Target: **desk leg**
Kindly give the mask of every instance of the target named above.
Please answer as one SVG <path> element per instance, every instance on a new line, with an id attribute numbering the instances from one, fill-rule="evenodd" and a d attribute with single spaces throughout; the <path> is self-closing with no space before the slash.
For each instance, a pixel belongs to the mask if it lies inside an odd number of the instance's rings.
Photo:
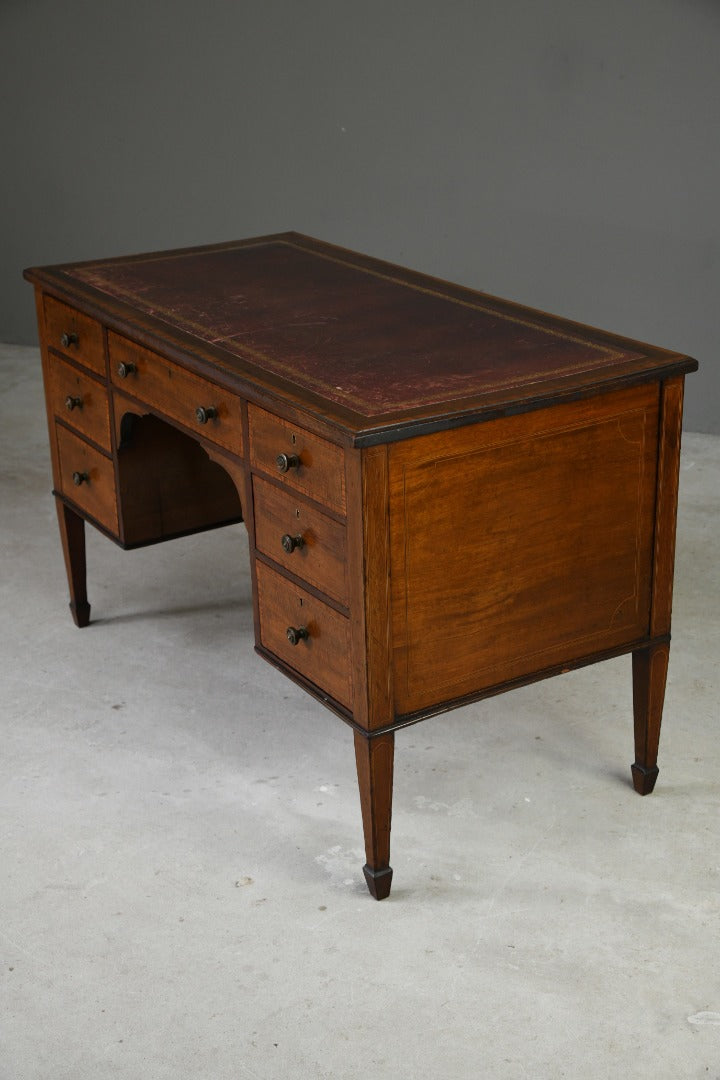
<path id="1" fill-rule="evenodd" d="M 60 499 L 56 499 L 56 506 L 70 594 L 70 608 L 75 624 L 79 627 L 86 627 L 90 620 L 90 606 L 87 599 L 86 584 L 86 556 L 84 520 L 66 506 Z"/>
<path id="2" fill-rule="evenodd" d="M 634 652 L 632 656 L 633 672 L 633 693 L 635 744 L 635 762 L 632 766 L 633 783 L 636 791 L 643 796 L 652 792 L 658 775 L 657 758 L 669 656 L 669 643 L 662 643 Z"/>
<path id="3" fill-rule="evenodd" d="M 394 732 L 371 738 L 355 731 L 355 749 L 367 862 L 363 870 L 370 893 L 379 901 L 389 896 L 393 872 L 389 864 L 394 752 Z"/>

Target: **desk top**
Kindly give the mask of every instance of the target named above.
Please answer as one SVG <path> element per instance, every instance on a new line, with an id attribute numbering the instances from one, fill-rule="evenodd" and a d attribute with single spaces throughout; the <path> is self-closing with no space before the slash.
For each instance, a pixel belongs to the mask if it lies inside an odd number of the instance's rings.
<path id="1" fill-rule="evenodd" d="M 240 242 L 28 270 L 25 277 L 102 316 L 107 323 L 153 347 L 170 345 L 192 368 L 219 376 L 242 391 L 258 387 L 324 418 L 358 445 L 382 442 L 533 408 L 695 369 L 698 364 L 688 357 L 635 342 L 292 233 L 284 233 Z"/>

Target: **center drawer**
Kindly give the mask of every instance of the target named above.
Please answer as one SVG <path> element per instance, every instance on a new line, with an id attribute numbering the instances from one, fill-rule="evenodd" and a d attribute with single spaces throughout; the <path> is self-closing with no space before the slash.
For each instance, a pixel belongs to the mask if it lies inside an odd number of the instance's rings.
<path id="1" fill-rule="evenodd" d="M 243 454 L 241 399 L 206 379 L 193 374 L 171 361 L 113 332 L 108 332 L 108 343 L 110 362 L 110 373 L 113 384 L 199 435 L 239 456 Z"/>
<path id="2" fill-rule="evenodd" d="M 253 490 L 256 549 L 342 604 L 348 606 L 346 537 L 346 527 L 292 493 L 281 489 L 257 475 L 253 477 Z"/>

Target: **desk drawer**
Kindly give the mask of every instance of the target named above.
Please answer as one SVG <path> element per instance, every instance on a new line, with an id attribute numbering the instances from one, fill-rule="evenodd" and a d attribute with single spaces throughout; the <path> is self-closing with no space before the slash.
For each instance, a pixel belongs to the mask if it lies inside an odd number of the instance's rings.
<path id="1" fill-rule="evenodd" d="M 79 369 L 65 362 L 58 357 L 50 356 L 48 372 L 47 397 L 55 416 L 60 417 L 69 425 L 104 448 L 110 450 L 110 431 L 108 402 L 105 387 Z"/>
<path id="2" fill-rule="evenodd" d="M 256 475 L 253 482 L 255 541 L 258 550 L 342 604 L 347 605 L 346 554 L 346 527 L 289 492 L 284 491 Z"/>
<path id="3" fill-rule="evenodd" d="M 113 465 L 112 461 L 61 425 L 56 425 L 56 432 L 59 460 L 61 491 L 89 515 L 114 533 L 118 533 L 118 523 Z"/>
<path id="4" fill-rule="evenodd" d="M 290 582 L 260 562 L 256 563 L 261 643 L 265 648 L 347 708 L 352 709 L 352 694 L 350 652 L 350 628 L 348 619 Z M 296 644 L 292 644 L 288 634 L 289 629 L 307 633 L 307 637 L 300 636 Z"/>
<path id="5" fill-rule="evenodd" d="M 46 295 L 44 299 L 44 310 L 46 337 L 46 344 L 51 348 L 61 352 L 101 375 L 105 376 L 105 365 L 102 326 L 93 319 L 64 303 Z"/>
<path id="6" fill-rule="evenodd" d="M 173 362 L 125 338 L 110 332 L 108 338 L 111 380 L 115 385 L 206 439 L 240 456 L 243 452 L 241 408 L 240 399 L 213 383 L 189 372 Z"/>
<path id="7" fill-rule="evenodd" d="M 249 408 L 250 452 L 251 465 L 258 470 L 273 475 L 290 488 L 298 491 L 343 515 L 346 509 L 344 454 L 341 448 L 318 436 L 309 433 L 299 426 L 275 416 L 251 404 Z"/>

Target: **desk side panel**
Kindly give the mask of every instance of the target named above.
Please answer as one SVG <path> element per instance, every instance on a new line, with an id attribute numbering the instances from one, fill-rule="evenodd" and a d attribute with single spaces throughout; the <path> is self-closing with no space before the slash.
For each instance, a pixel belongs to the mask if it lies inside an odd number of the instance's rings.
<path id="1" fill-rule="evenodd" d="M 397 713 L 401 715 L 425 709 L 597 653 L 606 652 L 645 637 L 649 633 L 658 427 L 658 385 L 652 385 L 415 440 L 391 447 L 390 470 L 393 660 Z"/>

